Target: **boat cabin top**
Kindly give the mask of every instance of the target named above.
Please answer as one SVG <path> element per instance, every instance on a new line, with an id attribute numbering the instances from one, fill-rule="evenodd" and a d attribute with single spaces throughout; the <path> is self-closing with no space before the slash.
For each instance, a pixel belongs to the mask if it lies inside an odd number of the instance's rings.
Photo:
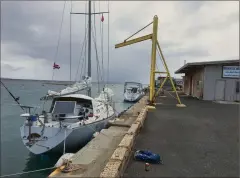
<path id="1" fill-rule="evenodd" d="M 125 82 L 124 87 L 124 92 L 128 91 L 129 92 L 135 93 L 139 91 L 140 90 L 142 90 L 142 84 L 137 82 Z"/>
<path id="2" fill-rule="evenodd" d="M 83 116 L 84 119 L 87 116 L 91 117 L 94 113 L 98 113 L 100 108 L 104 107 L 104 104 L 95 100 L 92 98 L 88 96 L 80 94 L 70 94 L 72 95 L 67 95 L 58 97 L 53 99 L 52 104 L 50 109 L 50 113 L 51 113 L 56 117 L 61 117 L 63 118 L 71 116 Z"/>

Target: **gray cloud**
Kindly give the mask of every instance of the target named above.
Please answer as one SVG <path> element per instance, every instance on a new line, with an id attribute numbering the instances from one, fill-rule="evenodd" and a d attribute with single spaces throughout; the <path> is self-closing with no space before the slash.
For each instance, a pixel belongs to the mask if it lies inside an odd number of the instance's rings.
<path id="1" fill-rule="evenodd" d="M 182 2 L 178 2 L 177 6 L 178 5 L 177 11 L 178 9 L 181 12 L 189 15 L 189 13 L 194 13 L 200 9 L 205 3 L 205 1 L 186 1 Z"/>
<path id="2" fill-rule="evenodd" d="M 1 16 L 2 20 L 1 29 L 1 40 L 2 44 L 14 44 L 20 46 L 9 50 L 8 56 L 27 56 L 34 60 L 43 59 L 47 61 L 46 65 L 51 66 L 54 60 L 59 32 L 63 2 L 7 2 L 2 2 Z M 146 42 L 121 49 L 114 50 L 115 41 L 119 42 L 118 35 L 115 31 L 125 34 L 131 34 L 142 27 L 141 16 L 145 16 L 142 12 L 150 14 L 152 16 L 158 12 L 168 11 L 162 5 L 152 4 L 156 2 L 149 2 L 143 6 L 137 5 L 139 14 L 131 12 L 127 12 L 123 15 L 125 9 L 120 9 L 117 13 L 117 7 L 112 13 L 114 19 L 110 25 L 110 30 L 116 30 L 110 32 L 110 80 L 122 82 L 128 80 L 133 80 L 147 82 L 149 79 L 151 44 Z M 162 35 L 163 31 L 169 36 L 177 34 L 179 28 L 178 24 L 179 19 L 169 19 L 162 22 L 159 36 L 165 40 L 160 41 L 165 56 L 169 61 L 169 66 L 170 70 L 178 68 L 181 63 L 180 59 L 189 58 L 194 59 L 209 56 L 211 50 L 206 46 L 199 48 L 201 41 L 196 45 L 187 48 L 183 48 L 184 44 L 188 44 L 189 40 L 192 40 L 194 35 L 202 32 L 206 32 L 210 29 L 219 29 L 235 23 L 238 19 L 239 13 L 229 13 L 225 20 L 217 19 L 213 23 L 200 26 L 196 25 L 186 30 L 184 36 L 179 37 L 183 41 L 175 40 L 175 37 L 166 39 Z M 62 34 L 57 58 L 57 62 L 63 68 L 55 73 L 57 77 L 67 79 L 69 76 L 69 13 L 69 7 L 67 4 L 65 14 Z M 80 56 L 81 45 L 84 38 L 84 17 L 80 15 L 73 15 L 72 54 L 72 76 L 75 77 Z M 178 2 L 174 5 L 175 9 L 172 13 L 175 14 L 174 18 L 178 16 L 186 17 L 199 11 L 204 6 L 206 6 L 207 2 L 197 1 L 192 2 Z M 104 58 L 105 68 L 104 72 L 106 76 L 107 52 L 107 19 L 105 16 L 104 29 Z M 93 77 L 96 81 L 97 76 L 96 67 L 96 57 L 94 49 L 94 44 L 92 41 L 92 51 Z M 98 53 L 101 54 L 100 43 L 99 22 L 99 16 L 96 16 L 97 26 Z M 21 70 L 5 63 L 4 67 L 6 71 Z M 84 4 L 77 6 L 80 8 L 73 10 L 76 12 L 83 12 L 84 8 Z M 169 17 L 161 15 L 160 19 L 166 19 Z M 8 57 L 1 60 L 9 61 Z M 37 77 L 41 77 L 40 75 L 36 74 Z M 117 17 L 120 12 L 121 16 Z M 152 10 L 148 12 L 147 9 Z M 101 55 L 98 57 L 101 59 Z"/>
<path id="3" fill-rule="evenodd" d="M 170 57 L 185 57 L 183 56 L 192 57 L 205 57 L 210 55 L 208 51 L 209 50 L 202 49 L 198 49 L 195 48 L 191 49 L 179 49 L 173 53 L 174 52 L 166 52 L 166 55 Z"/>
<path id="4" fill-rule="evenodd" d="M 239 12 L 233 12 L 224 17 L 220 17 L 211 23 L 199 25 L 197 23 L 190 27 L 185 31 L 185 37 L 194 37 L 198 35 L 200 33 L 207 30 L 216 30 L 216 31 L 220 29 L 222 30 L 223 29 L 229 28 L 232 24 L 239 23 Z"/>
<path id="5" fill-rule="evenodd" d="M 25 68 L 23 67 L 15 67 L 8 64 L 1 64 L 1 67 L 5 69 L 5 70 L 16 71 L 23 69 Z"/>

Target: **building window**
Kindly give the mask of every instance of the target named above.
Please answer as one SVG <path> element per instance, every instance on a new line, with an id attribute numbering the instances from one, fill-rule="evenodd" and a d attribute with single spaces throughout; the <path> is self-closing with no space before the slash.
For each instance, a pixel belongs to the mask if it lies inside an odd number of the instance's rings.
<path id="1" fill-rule="evenodd" d="M 240 91 L 240 81 L 236 81 L 236 93 L 239 93 Z"/>

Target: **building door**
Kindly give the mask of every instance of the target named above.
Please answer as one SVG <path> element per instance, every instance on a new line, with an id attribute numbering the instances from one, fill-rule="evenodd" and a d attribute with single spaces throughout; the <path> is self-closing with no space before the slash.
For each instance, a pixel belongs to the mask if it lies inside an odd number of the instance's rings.
<path id="1" fill-rule="evenodd" d="M 225 81 L 223 80 L 218 80 L 216 81 L 215 92 L 215 100 L 224 100 L 225 90 Z"/>
<path id="2" fill-rule="evenodd" d="M 190 84 L 189 89 L 189 94 L 191 97 L 192 93 L 193 83 L 192 76 L 190 76 L 190 81 L 189 86 Z"/>
<path id="3" fill-rule="evenodd" d="M 194 81 L 192 76 L 191 78 L 192 82 L 191 83 L 191 94 L 194 98 L 195 96 L 194 88 L 195 84 L 195 79 Z"/>

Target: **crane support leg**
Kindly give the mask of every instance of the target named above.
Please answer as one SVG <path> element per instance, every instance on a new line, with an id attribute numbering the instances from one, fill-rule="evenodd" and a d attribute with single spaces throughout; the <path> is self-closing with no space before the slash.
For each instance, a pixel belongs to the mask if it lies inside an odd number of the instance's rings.
<path id="1" fill-rule="evenodd" d="M 153 100 L 155 100 L 159 93 L 166 81 L 168 77 L 168 74 L 167 77 L 166 76 L 163 82 L 162 82 L 160 86 L 155 95 L 155 99 Z"/>
<path id="2" fill-rule="evenodd" d="M 159 42 L 157 40 L 157 46 L 161 56 L 163 62 L 169 78 L 172 85 L 174 92 L 175 90 L 176 95 L 179 105 L 179 106 L 183 106 L 177 92 L 174 84 L 172 80 L 172 77 L 171 76 L 168 68 L 164 57 L 161 49 L 160 46 Z"/>
<path id="3" fill-rule="evenodd" d="M 156 16 L 154 16 L 153 23 L 153 27 L 152 42 L 152 46 L 151 61 L 150 78 L 150 89 L 149 104 L 151 105 L 155 104 L 153 102 L 154 98 L 155 88 L 155 74 L 156 58 L 157 43 L 157 39 L 158 23 L 158 17 Z"/>
<path id="4" fill-rule="evenodd" d="M 154 105 L 155 99 L 157 95 L 163 86 L 169 76 L 169 78 L 170 80 L 173 88 L 176 94 L 177 98 L 179 104 L 177 104 L 178 107 L 182 107 L 186 106 L 182 104 L 179 97 L 174 84 L 170 75 L 169 69 L 168 68 L 164 57 L 161 50 L 159 43 L 157 39 L 158 33 L 157 35 L 158 29 L 158 17 L 155 15 L 153 19 L 153 22 L 149 23 L 149 24 L 138 31 L 129 37 L 121 43 L 115 45 L 115 48 L 118 48 L 130 45 L 136 43 L 144 41 L 150 39 L 152 39 L 152 43 L 151 60 L 150 78 L 149 95 L 149 104 L 148 108 L 150 109 L 154 109 L 155 107 Z M 155 74 L 158 74 L 156 73 L 162 74 L 160 73 L 165 73 L 168 75 L 167 76 L 157 92 L 155 92 Z M 150 34 L 137 38 L 130 40 L 129 39 L 150 25 L 153 24 L 153 29 L 152 34 Z M 166 69 L 166 72 L 162 72 L 158 71 L 155 70 L 156 66 L 156 57 L 157 49 L 159 50 L 161 59 L 162 59 L 164 68 Z"/>

